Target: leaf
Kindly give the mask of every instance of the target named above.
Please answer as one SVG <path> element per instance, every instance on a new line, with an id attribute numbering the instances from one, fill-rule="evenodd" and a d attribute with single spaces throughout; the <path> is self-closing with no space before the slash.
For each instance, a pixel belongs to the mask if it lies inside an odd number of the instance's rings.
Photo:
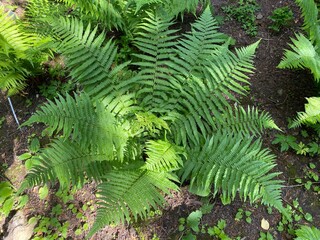
<path id="1" fill-rule="evenodd" d="M 200 221 L 202 217 L 202 212 L 200 210 L 196 210 L 198 211 L 195 211 L 191 213 L 190 214 L 187 218 L 187 224 L 193 231 L 198 232 L 199 232 L 199 227 Z"/>
<path id="2" fill-rule="evenodd" d="M 26 205 L 29 200 L 29 199 L 28 195 L 23 195 L 19 197 L 19 202 L 17 207 L 18 209 L 22 208 Z"/>
<path id="3" fill-rule="evenodd" d="M 262 217 L 261 224 L 261 228 L 265 230 L 269 230 L 270 226 L 269 222 L 265 219 L 263 218 Z"/>
<path id="4" fill-rule="evenodd" d="M 29 148 L 32 153 L 35 153 L 39 151 L 40 147 L 40 143 L 38 138 L 33 138 L 30 144 Z"/>
<path id="5" fill-rule="evenodd" d="M 304 217 L 307 221 L 312 222 L 313 220 L 313 218 L 311 214 L 310 213 L 306 213 L 304 216 Z"/>
<path id="6" fill-rule="evenodd" d="M 23 161 L 32 157 L 32 154 L 28 152 L 23 154 L 19 156 L 18 155 L 18 160 Z"/>
<path id="7" fill-rule="evenodd" d="M 49 190 L 46 184 L 45 186 L 44 186 L 40 188 L 39 189 L 39 198 L 42 200 L 46 198 L 48 196 Z"/>

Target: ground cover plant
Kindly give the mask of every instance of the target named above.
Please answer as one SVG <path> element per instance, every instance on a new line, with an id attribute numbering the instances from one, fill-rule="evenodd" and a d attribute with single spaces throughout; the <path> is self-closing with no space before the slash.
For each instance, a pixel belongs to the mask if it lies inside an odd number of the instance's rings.
<path id="1" fill-rule="evenodd" d="M 50 75 L 71 82 L 75 88 L 53 83 L 51 88 L 42 87 L 40 93 L 54 99 L 38 106 L 38 110 L 27 114 L 22 129 L 29 132 L 34 128 L 45 126 L 45 130 L 29 138 L 28 152 L 20 156 L 19 160 L 29 171 L 18 192 L 32 194 L 40 184 L 38 197 L 47 210 L 46 214 L 31 214 L 30 223 L 35 224 L 33 239 L 80 238 L 93 236 L 98 239 L 107 237 L 97 230 L 132 226 L 140 239 L 159 239 L 156 231 L 146 237 L 144 223 L 151 229 L 154 219 L 165 219 L 169 216 L 180 216 L 171 222 L 170 233 L 160 239 L 171 237 L 195 239 L 195 238 L 242 239 L 243 229 L 232 225 L 255 227 L 255 239 L 284 239 L 287 235 L 298 239 L 308 235 L 317 234 L 317 218 L 304 209 L 306 205 L 287 197 L 288 189 L 286 176 L 280 175 L 281 166 L 276 166 L 276 157 L 262 143 L 261 135 L 269 128 L 274 133 L 280 130 L 269 114 L 257 109 L 266 107 L 249 96 L 254 106 L 240 105 L 250 91 L 256 91 L 249 86 L 249 79 L 255 78 L 254 57 L 259 51 L 259 45 L 265 46 L 265 39 L 251 39 L 249 43 L 233 46 L 235 40 L 220 32 L 216 19 L 212 12 L 216 5 L 206 8 L 204 2 L 186 1 L 187 6 L 179 6 L 165 14 L 169 1 L 111 1 L 112 8 L 105 8 L 104 1 L 88 2 L 32 0 L 27 6 L 25 32 L 32 31 L 47 39 L 47 45 L 57 58 L 63 59 L 62 73 Z M 189 200 L 195 204 L 185 212 L 168 211 L 167 202 L 186 191 L 201 197 L 196 200 Z M 316 195 L 317 180 L 316 163 L 311 163 L 305 171 L 307 178 L 301 178 L 301 187 L 306 187 L 311 178 Z M 225 204 L 234 204 L 238 206 L 232 214 L 211 218 L 212 214 L 220 209 L 235 209 Z M 96 195 L 93 201 L 76 202 L 78 192 Z M 176 27 L 186 18 L 191 24 L 186 32 Z M 267 205 L 268 215 L 261 220 L 260 203 Z M 43 6 L 43 15 L 37 14 L 37 6 Z M 18 201 L 12 215 L 21 208 Z M 56 94 L 54 89 L 61 89 L 61 93 Z M 74 225 L 72 218 L 77 219 L 78 223 Z M 7 128 L 7 118 L 2 125 Z M 46 73 L 47 64 L 41 70 Z M 256 231 L 256 221 L 260 228 Z M 116 234 L 106 238 L 116 238 Z M 309 228 L 301 225 L 316 226 Z"/>

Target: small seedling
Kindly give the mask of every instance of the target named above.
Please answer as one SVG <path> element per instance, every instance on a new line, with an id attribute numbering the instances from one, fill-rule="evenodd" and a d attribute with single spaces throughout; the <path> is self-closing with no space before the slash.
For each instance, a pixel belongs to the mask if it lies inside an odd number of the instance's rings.
<path id="1" fill-rule="evenodd" d="M 276 9 L 273 11 L 271 16 L 269 16 L 269 18 L 272 22 L 272 24 L 268 28 L 276 32 L 280 32 L 280 30 L 284 27 L 288 27 L 293 20 L 293 13 L 291 9 L 287 6 L 283 7 L 281 7 Z"/>

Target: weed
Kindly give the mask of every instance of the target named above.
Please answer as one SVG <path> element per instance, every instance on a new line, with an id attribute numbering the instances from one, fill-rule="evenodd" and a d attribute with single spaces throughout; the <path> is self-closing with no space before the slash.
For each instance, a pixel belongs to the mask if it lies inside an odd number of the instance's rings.
<path id="1" fill-rule="evenodd" d="M 269 20 L 270 18 L 272 22 L 268 29 L 270 29 L 276 32 L 280 32 L 280 30 L 284 27 L 288 27 L 292 21 L 293 19 L 293 13 L 291 9 L 287 6 L 279 8 L 278 8 L 273 11 L 271 16 L 269 16 Z"/>
<path id="2" fill-rule="evenodd" d="M 227 15 L 227 19 L 233 18 L 242 24 L 242 28 L 251 36 L 256 36 L 257 32 L 256 15 L 255 17 L 256 11 L 260 8 L 256 1 L 254 0 L 241 0 L 243 1 L 239 1 L 238 5 L 232 6 L 229 5 L 227 6 L 222 7 L 222 9 Z"/>

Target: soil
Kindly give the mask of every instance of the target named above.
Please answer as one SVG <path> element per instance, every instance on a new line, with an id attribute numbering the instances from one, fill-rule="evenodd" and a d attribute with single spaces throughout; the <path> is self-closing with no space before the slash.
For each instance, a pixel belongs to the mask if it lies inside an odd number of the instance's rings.
<path id="1" fill-rule="evenodd" d="M 222 25 L 220 30 L 236 39 L 236 47 L 246 46 L 261 39 L 256 55 L 255 62 L 256 72 L 250 77 L 251 87 L 249 96 L 241 99 L 243 105 L 253 105 L 270 113 L 278 126 L 287 134 L 297 136 L 299 130 L 287 128 L 289 118 L 294 118 L 297 112 L 303 110 L 306 97 L 317 96 L 316 88 L 309 72 L 300 70 L 282 70 L 277 68 L 283 54 L 283 50 L 295 33 L 300 31 L 302 21 L 298 7 L 290 0 L 256 0 L 261 7 L 259 11 L 258 32 L 257 37 L 250 37 L 241 29 L 241 25 L 233 20 L 225 21 Z M 200 199 L 188 192 L 187 187 L 183 187 L 181 191 L 166 197 L 167 201 L 165 208 L 146 221 L 130 225 L 113 227 L 108 226 L 97 233 L 93 239 L 152 239 L 154 235 L 161 239 L 182 239 L 182 233 L 178 231 L 179 218 L 185 218 L 193 211 L 203 205 Z M 226 220 L 227 226 L 224 231 L 232 238 L 239 236 L 243 239 L 251 240 L 258 239 L 262 229 L 260 223 L 263 218 L 267 219 L 270 224 L 270 232 L 275 239 L 293 239 L 288 233 L 278 231 L 277 226 L 282 216 L 274 210 L 272 214 L 267 213 L 266 207 L 242 202 L 239 198 L 225 207 L 218 198 L 209 200 L 213 205 L 212 210 L 202 218 L 202 225 L 214 226 L 221 219 Z M 271 144 L 277 131 L 270 131 L 263 136 L 265 145 L 277 156 L 277 170 L 283 173 L 280 177 L 284 181 L 283 196 L 284 204 L 290 203 L 297 198 L 303 211 L 311 213 L 313 217 L 312 226 L 320 227 L 320 204 L 318 195 L 299 186 L 294 182 L 295 178 L 303 176 L 303 168 L 311 162 L 315 163 L 318 170 L 320 166 L 318 157 L 313 158 L 295 154 L 293 151 L 280 152 L 279 146 Z M 0 128 L 0 163 L 2 167 L 0 176 L 4 181 L 4 176 L 10 179 L 13 184 L 18 187 L 26 172 L 21 161 L 17 159 L 19 155 L 27 151 L 28 139 L 31 134 L 41 132 L 41 126 L 18 129 L 7 100 L 1 92 L 0 101 L 0 118 L 5 117 L 4 121 Z M 29 218 L 38 215 L 50 216 L 50 208 L 60 203 L 63 207 L 63 211 L 58 220 L 62 222 L 69 220 L 70 224 L 68 235 L 68 239 L 84 239 L 87 230 L 76 236 L 75 230 L 82 227 L 86 221 L 90 227 L 95 217 L 94 208 L 90 211 L 82 211 L 81 209 L 85 203 L 91 202 L 94 207 L 95 185 L 86 185 L 84 189 L 78 191 L 74 194 L 74 199 L 65 204 L 55 196 L 53 189 L 45 200 L 40 200 L 38 196 L 38 188 L 28 190 L 29 202 L 24 210 L 25 215 Z M 28 119 L 38 106 L 44 99 L 33 89 L 22 95 L 15 95 L 11 99 L 20 123 Z M 268 17 L 274 9 L 288 5 L 294 11 L 294 21 L 290 27 L 285 28 L 277 35 L 267 28 L 271 21 Z M 235 216 L 239 208 L 251 211 L 252 223 L 248 223 L 244 220 L 236 221 Z M 224 15 L 220 7 L 237 1 L 212 0 L 216 15 Z M 86 216 L 81 219 L 76 218 L 71 210 L 66 207 L 72 203 Z M 8 220 L 13 217 L 13 212 L 3 223 L 1 236 L 5 235 Z M 211 239 L 207 234 L 197 234 L 198 239 Z M 193 16 L 184 20 L 186 24 Z M 311 224 L 301 220 L 300 224 Z M 57 185 L 52 188 L 57 190 Z M 187 25 L 183 26 L 187 29 Z"/>

